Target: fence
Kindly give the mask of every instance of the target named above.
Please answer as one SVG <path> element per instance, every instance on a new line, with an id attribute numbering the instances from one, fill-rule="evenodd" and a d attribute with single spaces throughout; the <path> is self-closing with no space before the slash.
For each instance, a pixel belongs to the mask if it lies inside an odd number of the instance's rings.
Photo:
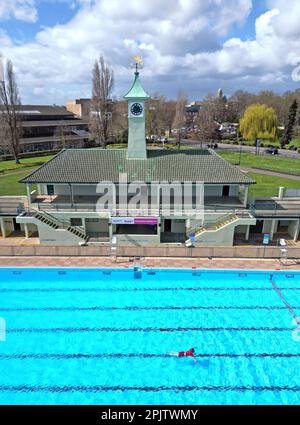
<path id="1" fill-rule="evenodd" d="M 171 257 L 194 258 L 264 258 L 269 259 L 281 257 L 281 249 L 278 247 L 265 247 L 261 246 L 255 247 L 251 246 L 239 247 L 182 247 L 166 246 L 162 247 L 156 246 L 139 247 L 131 246 L 118 246 L 115 252 L 118 257 L 131 257 L 135 256 L 148 257 Z M 0 246 L 0 256 L 23 256 L 66 257 L 70 256 L 81 257 L 105 257 L 111 255 L 111 245 L 103 246 Z M 287 252 L 287 258 L 292 259 L 300 259 L 300 248 L 292 247 L 288 247 Z"/>

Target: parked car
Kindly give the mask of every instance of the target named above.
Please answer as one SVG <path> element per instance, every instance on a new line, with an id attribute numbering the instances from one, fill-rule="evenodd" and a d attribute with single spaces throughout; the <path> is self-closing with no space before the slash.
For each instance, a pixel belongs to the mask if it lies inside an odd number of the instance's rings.
<path id="1" fill-rule="evenodd" d="M 274 147 L 270 147 L 266 149 L 266 153 L 268 154 L 277 155 L 279 154 L 278 149 Z"/>

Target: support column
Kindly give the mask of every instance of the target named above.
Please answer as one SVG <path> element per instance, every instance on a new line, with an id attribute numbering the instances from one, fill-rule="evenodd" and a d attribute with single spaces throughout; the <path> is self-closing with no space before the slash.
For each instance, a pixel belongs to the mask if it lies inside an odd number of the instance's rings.
<path id="1" fill-rule="evenodd" d="M 110 242 L 112 240 L 113 234 L 113 224 L 111 223 L 109 223 L 109 236 Z"/>
<path id="2" fill-rule="evenodd" d="M 297 224 L 295 233 L 294 238 L 295 243 L 297 241 L 298 241 L 300 233 L 300 220 L 298 220 L 298 224 Z"/>
<path id="3" fill-rule="evenodd" d="M 245 186 L 244 199 L 244 204 L 243 204 L 245 208 L 247 207 L 248 197 L 249 190 L 249 186 L 247 186 L 249 185 Z"/>
<path id="4" fill-rule="evenodd" d="M 276 224 L 276 220 L 272 220 L 271 228 L 270 233 L 270 240 L 273 240 L 274 238 Z"/>
<path id="5" fill-rule="evenodd" d="M 157 235 L 159 239 L 159 244 L 161 240 L 161 219 L 162 218 L 158 217 L 157 226 Z"/>
<path id="6" fill-rule="evenodd" d="M 74 204 L 74 197 L 72 185 L 69 183 L 70 195 L 70 201 L 72 208 Z"/>
<path id="7" fill-rule="evenodd" d="M 3 218 L 0 218 L 0 221 L 1 231 L 3 239 L 7 238 L 6 237 L 6 231 L 5 227 L 4 220 Z"/>
<path id="8" fill-rule="evenodd" d="M 31 207 L 31 194 L 30 187 L 30 183 L 26 183 L 27 198 L 28 202 L 28 206 Z"/>
<path id="9" fill-rule="evenodd" d="M 157 204 L 158 216 L 161 217 L 160 202 L 160 186 L 157 182 L 157 191 L 156 195 L 157 197 L 156 202 Z"/>
<path id="10" fill-rule="evenodd" d="M 250 225 L 247 225 L 246 235 L 245 236 L 245 240 L 248 241 L 249 240 L 250 232 Z"/>
<path id="11" fill-rule="evenodd" d="M 27 223 L 24 223 L 25 238 L 28 239 L 30 235 L 29 236 L 29 231 Z"/>

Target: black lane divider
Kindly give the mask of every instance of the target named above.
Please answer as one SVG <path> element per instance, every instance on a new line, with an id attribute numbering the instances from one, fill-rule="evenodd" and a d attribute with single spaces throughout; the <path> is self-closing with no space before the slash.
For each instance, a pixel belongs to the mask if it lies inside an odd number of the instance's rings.
<path id="1" fill-rule="evenodd" d="M 110 353 L 96 354 L 74 353 L 69 354 L 57 353 L 32 353 L 30 354 L 0 354 L 0 360 L 19 359 L 19 360 L 34 359 L 73 359 L 96 359 L 111 358 L 115 359 L 130 358 L 175 358 L 170 354 L 130 353 L 126 354 L 122 353 Z M 299 358 L 300 354 L 284 353 L 231 353 L 202 353 L 204 354 L 194 356 L 200 359 L 209 358 Z"/>
<path id="2" fill-rule="evenodd" d="M 290 327 L 223 327 L 187 327 L 169 328 L 151 327 L 147 327 L 123 328 L 101 327 L 102 328 L 90 327 L 58 327 L 56 328 L 12 328 L 5 331 L 8 333 L 49 333 L 66 332 L 70 333 L 79 332 L 176 332 L 199 331 L 272 331 L 280 332 L 289 331 L 289 332 L 293 329 Z"/>
<path id="3" fill-rule="evenodd" d="M 113 307 L 98 306 L 84 307 L 79 307 L 37 307 L 3 308 L 0 307 L 0 312 L 6 312 L 31 311 L 29 312 L 38 311 L 52 312 L 63 311 L 68 311 L 72 312 L 81 311 L 131 311 L 172 310 L 237 310 L 284 310 L 287 308 L 283 306 L 181 306 L 183 307 L 177 306 L 135 306 Z M 300 308 L 300 307 L 292 307 L 295 308 Z"/>
<path id="4" fill-rule="evenodd" d="M 288 302 L 280 290 L 283 289 L 278 287 L 273 279 L 273 275 L 270 275 L 270 281 L 272 285 L 272 287 L 279 297 L 288 310 L 290 314 L 296 321 L 296 324 L 298 320 L 298 316 L 294 309 Z"/>
<path id="5" fill-rule="evenodd" d="M 177 287 L 173 288 L 17 288 L 19 289 L 4 288 L 0 289 L 0 293 L 28 293 L 35 292 L 33 293 L 41 292 L 39 293 L 60 292 L 164 292 L 171 291 L 169 292 L 184 291 L 210 291 L 214 292 L 235 291 L 272 291 L 273 289 L 269 287 L 256 287 L 258 288 L 250 287 L 194 287 Z M 285 290 L 300 290 L 300 287 L 288 287 L 286 288 L 279 288 Z"/>
<path id="6" fill-rule="evenodd" d="M 89 393 L 113 391 L 131 391 L 148 392 L 171 391 L 181 391 L 185 392 L 198 391 L 205 391 L 230 392 L 234 391 L 241 392 L 251 391 L 260 392 L 268 391 L 277 392 L 285 391 L 298 392 L 300 391 L 300 386 L 220 386 L 142 386 L 123 386 L 119 385 L 115 386 L 95 385 L 65 385 L 61 386 L 57 385 L 50 386 L 36 385 L 38 386 L 24 385 L 0 385 L 0 392 L 20 392 L 24 393 L 41 392 L 63 393 L 66 392 L 82 392 Z"/>

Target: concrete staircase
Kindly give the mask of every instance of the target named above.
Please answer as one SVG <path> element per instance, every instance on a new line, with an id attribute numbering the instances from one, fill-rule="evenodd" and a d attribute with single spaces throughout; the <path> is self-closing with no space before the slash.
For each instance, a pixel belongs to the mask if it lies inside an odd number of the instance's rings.
<path id="1" fill-rule="evenodd" d="M 223 231 L 226 227 L 232 225 L 233 229 L 237 224 L 243 224 L 243 220 L 251 220 L 254 218 L 250 214 L 246 213 L 241 214 L 234 212 L 235 213 L 230 213 L 222 217 L 216 221 L 212 223 L 204 225 L 200 225 L 188 230 L 188 233 L 191 236 L 185 241 L 186 246 L 191 246 L 195 242 L 201 241 L 201 236 L 210 233 L 214 233 Z M 193 235 L 193 238 L 190 237 Z"/>
<path id="2" fill-rule="evenodd" d="M 56 218 L 45 212 L 37 211 L 33 209 L 27 209 L 18 217 L 22 219 L 26 218 L 30 218 L 37 222 L 36 225 L 40 224 L 51 227 L 50 228 L 55 231 L 58 230 L 64 230 L 69 233 L 78 238 L 83 242 L 86 243 L 89 239 L 83 230 L 77 227 L 71 225 L 67 222 L 62 221 Z"/>

